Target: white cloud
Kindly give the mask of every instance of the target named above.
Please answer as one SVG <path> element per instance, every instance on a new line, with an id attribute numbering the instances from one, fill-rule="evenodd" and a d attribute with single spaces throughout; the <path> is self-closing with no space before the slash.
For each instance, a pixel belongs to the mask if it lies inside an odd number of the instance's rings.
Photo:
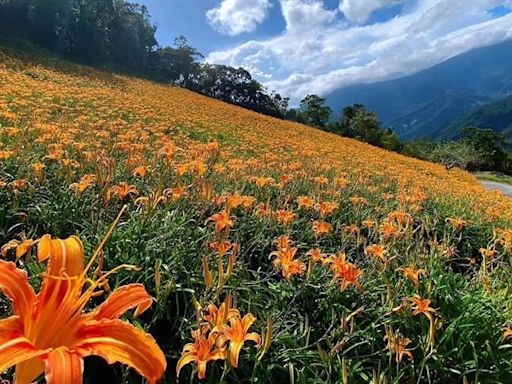
<path id="1" fill-rule="evenodd" d="M 340 11 L 344 14 L 346 18 L 352 21 L 359 23 L 365 22 L 369 17 L 373 11 L 383 8 L 388 7 L 405 2 L 405 0 L 341 0 L 339 7 Z"/>
<path id="2" fill-rule="evenodd" d="M 400 15 L 391 19 L 368 25 L 355 25 L 343 19 L 338 10 L 327 9 L 321 0 L 281 0 L 282 13 L 286 23 L 286 31 L 270 39 L 249 41 L 224 51 L 211 52 L 207 61 L 245 67 L 266 86 L 290 97 L 293 104 L 309 93 L 327 94 L 336 89 L 356 83 L 377 81 L 407 75 L 429 67 L 456 55 L 478 47 L 512 39 L 512 13 L 499 17 L 493 17 L 489 10 L 500 5 L 506 5 L 505 1 L 491 0 L 480 0 L 472 2 L 464 0 L 439 0 L 419 1 Z"/>
<path id="3" fill-rule="evenodd" d="M 268 14 L 268 11 L 271 6 L 270 0 L 224 0 L 218 6 L 207 11 L 206 16 L 210 25 L 222 34 L 233 36 L 248 32 L 254 31 L 258 25 L 264 21 Z"/>
<path id="4" fill-rule="evenodd" d="M 288 32 L 294 32 L 305 31 L 320 26 L 324 26 L 334 21 L 336 17 L 336 11 L 332 11 L 325 9 L 321 1 L 315 0 L 281 0 L 281 6 L 284 19 L 285 19 Z"/>

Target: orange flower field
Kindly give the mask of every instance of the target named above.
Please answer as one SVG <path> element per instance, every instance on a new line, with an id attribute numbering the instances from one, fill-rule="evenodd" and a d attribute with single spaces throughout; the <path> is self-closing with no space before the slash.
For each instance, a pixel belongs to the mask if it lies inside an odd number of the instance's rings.
<path id="1" fill-rule="evenodd" d="M 104 382 L 134 383 L 138 382 L 283 383 L 512 383 L 512 200 L 496 192 L 487 192 L 471 174 L 407 157 L 306 126 L 265 116 L 173 87 L 42 57 L 28 57 L 2 48 L 0 55 L 0 286 L 0 372 L 5 382 L 30 383 L 37 379 L 51 383 Z"/>

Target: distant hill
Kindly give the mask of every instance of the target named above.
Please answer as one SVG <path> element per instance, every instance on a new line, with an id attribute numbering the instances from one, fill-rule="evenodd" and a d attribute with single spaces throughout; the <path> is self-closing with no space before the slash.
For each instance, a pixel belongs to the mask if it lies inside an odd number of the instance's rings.
<path id="1" fill-rule="evenodd" d="M 457 56 L 435 66 L 412 75 L 387 81 L 349 86 L 336 91 L 326 96 L 328 105 L 338 114 L 344 106 L 356 103 L 362 103 L 372 110 L 376 111 L 384 124 L 393 128 L 402 138 L 414 138 L 432 135 L 452 119 L 485 102 L 495 100 L 512 94 L 512 41 L 507 41 L 502 43 L 473 50 Z"/>
<path id="2" fill-rule="evenodd" d="M 482 96 L 477 96 L 465 93 L 449 90 L 444 94 L 422 104 L 418 108 L 406 115 L 394 120 L 385 126 L 392 129 L 403 139 L 407 140 L 430 135 L 434 136 L 440 127 L 444 127 L 462 114 L 490 102 L 492 99 Z"/>
<path id="3" fill-rule="evenodd" d="M 475 126 L 483 128 L 489 128 L 502 133 L 512 142 L 512 95 L 499 100 L 472 110 L 456 119 L 450 123 L 433 133 L 433 136 L 445 138 L 457 138 L 460 129 L 467 126 Z"/>

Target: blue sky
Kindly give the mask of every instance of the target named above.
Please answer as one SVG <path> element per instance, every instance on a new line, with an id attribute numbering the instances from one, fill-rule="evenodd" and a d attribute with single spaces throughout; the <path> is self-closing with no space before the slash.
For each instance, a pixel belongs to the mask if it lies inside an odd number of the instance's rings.
<path id="1" fill-rule="evenodd" d="M 429 67 L 456 55 L 480 46 L 497 43 L 512 38 L 512 0 L 135 0 L 147 6 L 154 23 L 158 25 L 157 38 L 161 45 L 171 44 L 175 36 L 182 34 L 212 62 L 245 67 L 267 87 L 292 98 L 292 104 L 308 93 L 327 94 L 335 89 L 357 83 L 378 81 L 407 75 Z"/>

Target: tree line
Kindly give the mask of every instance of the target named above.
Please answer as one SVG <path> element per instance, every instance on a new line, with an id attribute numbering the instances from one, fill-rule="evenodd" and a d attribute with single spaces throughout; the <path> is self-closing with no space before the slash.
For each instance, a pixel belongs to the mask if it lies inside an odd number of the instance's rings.
<path id="1" fill-rule="evenodd" d="M 73 60 L 91 65 L 114 65 L 136 74 L 184 87 L 200 93 L 268 115 L 283 118 L 288 108 L 288 99 L 274 92 L 269 92 L 244 69 L 206 63 L 202 62 L 203 55 L 189 44 L 186 38 L 182 36 L 175 39 L 173 46 L 160 46 L 155 38 L 156 28 L 151 22 L 149 12 L 145 6 L 122 0 L 0 0 L 0 32 L 3 37 L 27 40 Z"/>
<path id="2" fill-rule="evenodd" d="M 394 151 L 401 151 L 403 145 L 398 138 L 395 132 L 390 129 L 383 128 L 376 113 L 367 109 L 363 104 L 356 104 L 342 108 L 341 116 L 337 119 L 333 119 L 331 108 L 325 104 L 326 99 L 314 94 L 310 94 L 303 98 L 298 109 L 290 109 L 285 116 L 289 119 L 347 137 L 353 138 L 377 146 Z"/>

